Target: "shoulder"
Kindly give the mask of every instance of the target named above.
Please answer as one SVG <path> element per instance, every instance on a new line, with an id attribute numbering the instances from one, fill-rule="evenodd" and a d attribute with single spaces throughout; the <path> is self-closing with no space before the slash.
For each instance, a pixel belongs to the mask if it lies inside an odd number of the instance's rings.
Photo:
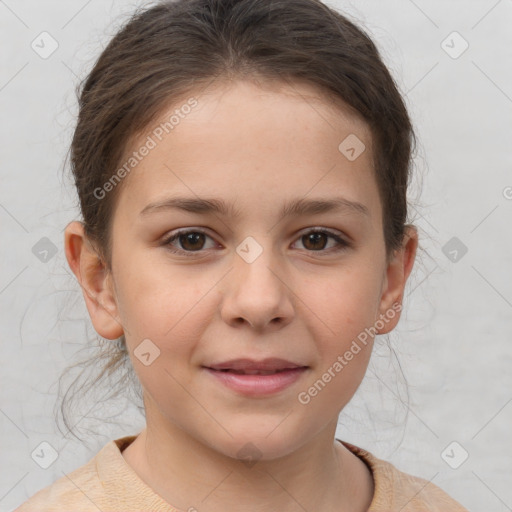
<path id="1" fill-rule="evenodd" d="M 92 460 L 67 475 L 60 478 L 50 485 L 40 490 L 14 510 L 14 512 L 55 512 L 65 510 L 73 510 L 77 512 L 98 512 L 98 508 L 93 501 L 98 479 L 94 464 L 94 458 Z"/>
<path id="2" fill-rule="evenodd" d="M 72 510 L 76 512 L 93 512 L 114 510 L 117 504 L 118 489 L 114 489 L 114 485 L 122 485 L 123 473 L 119 470 L 119 446 L 129 441 L 134 436 L 129 436 L 118 440 L 110 441 L 92 458 L 85 464 L 60 478 L 48 486 L 40 490 L 19 506 L 13 512 L 54 512 L 66 510 Z"/>
<path id="3" fill-rule="evenodd" d="M 423 478 L 403 472 L 387 461 L 378 458 L 369 452 L 352 444 L 339 440 L 342 444 L 365 462 L 371 470 L 374 481 L 374 496 L 370 506 L 369 512 L 462 512 L 469 511 L 452 498 L 438 486 Z"/>

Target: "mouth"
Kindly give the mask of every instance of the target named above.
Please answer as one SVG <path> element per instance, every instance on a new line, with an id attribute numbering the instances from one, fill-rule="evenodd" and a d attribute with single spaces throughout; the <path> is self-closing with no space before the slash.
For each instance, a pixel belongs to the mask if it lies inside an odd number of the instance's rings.
<path id="1" fill-rule="evenodd" d="M 263 395 L 267 395 L 279 392 L 295 383 L 306 371 L 310 367 L 282 359 L 270 358 L 262 361 L 258 361 L 247 359 L 238 359 L 210 365 L 202 367 L 215 377 L 217 381 L 238 393 L 251 396 Z"/>
<path id="2" fill-rule="evenodd" d="M 269 375 L 289 370 L 294 370 L 300 368 L 307 368 L 307 366 L 295 363 L 295 362 L 277 358 L 269 358 L 259 361 L 249 359 L 234 359 L 224 362 L 212 364 L 204 367 L 212 370 L 224 372 L 229 372 L 238 374 L 257 375 Z"/>
<path id="3" fill-rule="evenodd" d="M 224 369 L 218 370 L 213 368 L 209 368 L 215 371 L 217 371 L 242 375 L 271 375 L 289 370 L 293 368 L 286 368 L 275 370 L 242 370 L 228 369 Z"/>

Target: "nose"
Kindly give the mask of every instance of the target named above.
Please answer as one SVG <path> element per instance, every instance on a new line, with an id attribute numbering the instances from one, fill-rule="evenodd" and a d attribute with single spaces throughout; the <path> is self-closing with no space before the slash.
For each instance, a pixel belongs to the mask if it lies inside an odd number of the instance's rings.
<path id="1" fill-rule="evenodd" d="M 224 282 L 221 309 L 221 317 L 225 322 L 234 327 L 239 327 L 247 324 L 253 329 L 258 331 L 275 330 L 283 328 L 291 322 L 295 313 L 294 309 L 293 292 L 287 280 L 283 265 L 279 265 L 277 257 L 270 248 L 262 248 L 261 254 L 254 260 L 242 257 L 238 253 L 234 255 L 233 268 Z"/>

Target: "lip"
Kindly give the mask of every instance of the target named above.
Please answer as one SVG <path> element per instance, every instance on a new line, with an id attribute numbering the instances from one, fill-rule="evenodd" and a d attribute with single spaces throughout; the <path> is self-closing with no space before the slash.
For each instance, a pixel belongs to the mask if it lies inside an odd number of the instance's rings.
<path id="1" fill-rule="evenodd" d="M 269 358 L 259 361 L 248 359 L 236 359 L 203 367 L 207 372 L 219 382 L 238 393 L 249 396 L 263 396 L 277 393 L 289 387 L 299 380 L 304 373 L 308 370 L 308 367 L 287 360 L 275 358 Z M 268 374 L 255 374 L 235 373 L 244 371 L 253 372 L 259 371 L 264 372 L 275 372 Z"/>
<path id="2" fill-rule="evenodd" d="M 254 371 L 273 371 L 298 368 L 305 366 L 290 361 L 278 358 L 267 358 L 259 361 L 246 358 L 239 358 L 219 363 L 211 364 L 205 367 L 215 370 L 221 370 Z"/>

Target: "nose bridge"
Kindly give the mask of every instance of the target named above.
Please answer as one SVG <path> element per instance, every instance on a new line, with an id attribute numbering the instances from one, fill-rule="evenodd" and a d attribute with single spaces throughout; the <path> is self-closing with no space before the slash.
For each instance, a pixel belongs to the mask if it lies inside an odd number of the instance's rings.
<path id="1" fill-rule="evenodd" d="M 254 236 L 247 236 L 236 248 L 235 270 L 241 277 L 244 282 L 257 285 L 261 288 L 273 284 L 276 279 L 275 273 L 278 266 L 273 245 L 271 236 L 264 236 L 259 234 Z"/>
<path id="2" fill-rule="evenodd" d="M 289 295 L 289 291 L 279 274 L 282 267 L 279 263 L 272 242 L 272 236 L 256 235 L 247 237 L 237 246 L 231 277 L 227 286 L 228 293 L 224 298 L 222 309 L 225 320 L 229 322 L 238 321 L 242 318 L 254 327 L 259 325 L 260 329 L 277 318 L 282 323 L 288 323 L 293 314 L 293 307 Z"/>

